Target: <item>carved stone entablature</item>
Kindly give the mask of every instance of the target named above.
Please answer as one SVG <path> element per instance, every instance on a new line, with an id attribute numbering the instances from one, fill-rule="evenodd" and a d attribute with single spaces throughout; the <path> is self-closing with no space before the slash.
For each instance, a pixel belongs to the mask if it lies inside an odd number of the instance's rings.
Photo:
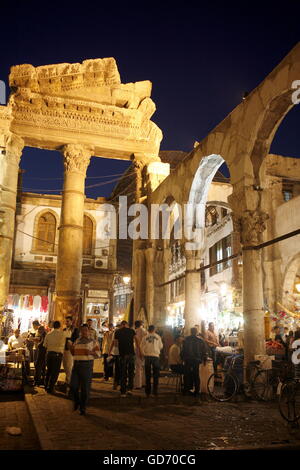
<path id="1" fill-rule="evenodd" d="M 107 105 L 113 105 L 114 107 L 128 109 L 139 109 L 142 116 L 149 120 L 155 111 L 155 105 L 150 98 L 152 85 L 149 80 L 133 83 L 121 84 L 119 74 L 115 60 L 111 58 L 106 59 L 98 59 L 85 61 L 81 64 L 60 64 L 48 66 L 35 67 L 27 64 L 12 67 L 9 82 L 16 97 L 20 94 L 35 94 L 35 102 L 40 97 L 54 97 L 82 99 L 87 106 L 89 102 Z"/>
<path id="2" fill-rule="evenodd" d="M 68 98 L 44 96 L 34 93 L 25 93 L 21 92 L 11 98 L 11 104 L 13 109 L 14 121 L 21 124 L 30 120 L 31 124 L 37 126 L 56 128 L 60 127 L 67 130 L 75 130 L 82 129 L 89 132 L 100 133 L 109 136 L 116 133 L 120 137 L 142 140 L 147 140 L 152 138 L 161 140 L 162 134 L 159 128 L 144 114 L 144 110 L 140 107 L 134 110 L 107 105 Z"/>
<path id="3" fill-rule="evenodd" d="M 75 144 L 69 144 L 63 147 L 62 151 L 64 158 L 64 168 L 66 172 L 77 172 L 85 175 L 88 166 L 90 162 L 90 159 L 93 153 L 93 149 L 81 145 Z"/>
<path id="4" fill-rule="evenodd" d="M 152 85 L 150 81 L 122 84 L 114 58 L 85 60 L 82 64 L 61 64 L 37 67 L 27 64 L 11 67 L 10 84 L 12 91 L 7 109 L 11 109 L 11 131 L 23 137 L 26 145 L 50 149 L 58 149 L 65 143 L 76 143 L 80 132 L 81 142 L 85 145 L 95 145 L 95 156 L 130 159 L 130 155 L 137 152 L 157 158 L 162 137 L 162 132 L 150 119 L 156 108 L 150 97 Z"/>
<path id="5" fill-rule="evenodd" d="M 266 229 L 265 221 L 270 217 L 265 213 L 258 210 L 252 211 L 246 210 L 241 218 L 241 241 L 244 246 L 254 246 L 260 243 L 260 236 L 262 232 Z"/>

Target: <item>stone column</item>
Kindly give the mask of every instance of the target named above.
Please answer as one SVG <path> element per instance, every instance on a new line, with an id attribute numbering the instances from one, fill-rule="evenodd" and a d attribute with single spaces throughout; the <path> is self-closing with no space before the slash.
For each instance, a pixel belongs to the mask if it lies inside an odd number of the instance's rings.
<path id="1" fill-rule="evenodd" d="M 16 135 L 10 134 L 6 139 L 5 148 L 0 149 L 0 195 L 1 199 L 0 206 L 2 223 L 0 229 L 0 314 L 4 307 L 9 291 L 9 287 L 12 259 L 15 224 L 16 200 L 19 165 L 21 155 L 24 145 L 23 139 Z"/>
<path id="2" fill-rule="evenodd" d="M 244 355 L 246 365 L 249 361 L 254 360 L 254 355 L 259 354 L 265 354 L 265 335 L 264 312 L 264 305 L 261 250 L 256 250 L 252 248 L 259 244 L 261 239 L 260 235 L 265 229 L 265 221 L 268 217 L 266 214 L 258 210 L 248 210 L 243 213 L 241 220 L 241 240 L 243 247 L 243 302 L 244 324 Z"/>
<path id="3" fill-rule="evenodd" d="M 194 324 L 200 324 L 201 319 L 199 309 L 200 305 L 201 287 L 201 278 L 200 271 L 196 271 L 200 264 L 199 254 L 198 251 L 192 250 L 185 250 L 186 265 L 185 284 L 185 334 L 190 335 L 190 329 L 196 325 Z"/>
<path id="4" fill-rule="evenodd" d="M 265 248 L 262 252 L 263 282 L 265 302 L 271 312 L 278 311 L 277 301 L 281 301 L 281 288 L 282 284 L 281 277 L 281 256 L 278 243 Z M 282 178 L 269 175 L 264 175 L 264 186 L 265 190 L 262 193 L 261 207 L 263 211 L 270 215 L 269 219 L 266 224 L 265 239 L 270 240 L 276 237 L 275 223 L 276 209 L 283 203 L 282 184 Z"/>
<path id="5" fill-rule="evenodd" d="M 86 172 L 93 150 L 85 146 L 74 144 L 70 144 L 63 147 L 62 151 L 64 159 L 64 184 L 62 200 L 61 215 L 59 231 L 59 240 L 56 275 L 56 291 L 55 320 L 63 321 L 66 314 L 71 314 L 75 317 L 77 321 L 80 320 L 82 300 L 80 296 L 81 284 L 82 254 L 83 221 L 84 209 L 84 201 L 85 197 L 84 190 Z"/>

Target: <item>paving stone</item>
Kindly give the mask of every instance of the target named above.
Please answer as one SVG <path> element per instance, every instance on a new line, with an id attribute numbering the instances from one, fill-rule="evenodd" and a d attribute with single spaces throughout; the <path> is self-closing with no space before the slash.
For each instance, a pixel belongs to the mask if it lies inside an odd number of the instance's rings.
<path id="1" fill-rule="evenodd" d="M 295 445 L 300 443 L 289 431 L 279 414 L 276 403 L 241 402 L 237 405 L 233 403 L 200 402 L 192 398 L 187 400 L 175 395 L 175 390 L 161 383 L 161 395 L 158 400 L 147 400 L 142 392 L 134 392 L 135 396 L 120 400 L 117 393 L 111 389 L 111 384 L 102 383 L 97 378 L 93 383 L 89 409 L 86 416 L 80 416 L 78 412 L 72 411 L 72 403 L 61 395 L 49 395 L 39 388 L 38 393 L 28 398 L 28 405 L 38 430 L 41 447 L 45 449 L 61 450 L 68 449 L 87 449 L 91 450 L 112 449 L 130 450 L 139 449 L 149 450 L 154 449 L 202 449 L 256 446 L 270 446 L 274 442 L 288 441 Z"/>
<path id="2" fill-rule="evenodd" d="M 19 450 L 23 449 L 30 450 L 36 450 L 40 449 L 39 442 L 32 422 L 24 400 L 20 399 L 14 402 L 5 402 L 3 398 L 1 398 L 0 405 L 0 450 Z M 22 433 L 20 436 L 11 436 L 6 431 L 6 427 L 11 426 L 21 427 Z"/>

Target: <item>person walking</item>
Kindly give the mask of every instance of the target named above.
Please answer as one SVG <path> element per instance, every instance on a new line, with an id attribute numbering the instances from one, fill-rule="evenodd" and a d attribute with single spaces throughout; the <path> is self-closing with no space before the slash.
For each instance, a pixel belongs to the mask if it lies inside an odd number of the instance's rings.
<path id="1" fill-rule="evenodd" d="M 141 389 L 143 385 L 144 371 L 144 359 L 140 354 L 136 353 L 135 369 L 134 386 L 135 389 Z M 147 331 L 144 329 L 142 321 L 137 320 L 136 322 L 135 320 L 135 330 L 137 339 L 140 345 L 143 338 L 147 335 Z"/>
<path id="2" fill-rule="evenodd" d="M 115 341 L 115 333 L 120 329 L 121 325 L 117 324 L 112 336 L 111 346 L 110 347 L 109 352 L 109 356 L 113 356 L 113 390 L 116 390 L 120 384 L 120 362 L 119 349 L 117 343 L 117 341 Z"/>
<path id="3" fill-rule="evenodd" d="M 79 336 L 79 329 L 73 325 L 73 320 L 72 316 L 66 316 L 66 325 L 64 329 L 66 341 L 65 342 L 65 347 L 63 355 L 63 366 L 66 376 L 66 384 L 69 385 L 70 383 L 73 364 L 73 357 L 70 350 L 70 346 L 74 343 Z"/>
<path id="4" fill-rule="evenodd" d="M 192 393 L 191 390 L 194 386 L 194 396 L 199 396 L 200 392 L 200 385 L 199 366 L 201 363 L 206 361 L 206 356 L 205 345 L 203 340 L 197 336 L 197 328 L 191 328 L 191 335 L 185 338 L 182 349 L 181 356 L 184 362 L 184 394 L 187 395 Z"/>
<path id="5" fill-rule="evenodd" d="M 138 353 L 140 353 L 140 350 L 138 342 L 135 331 L 129 327 L 128 322 L 124 320 L 121 323 L 121 327 L 115 333 L 115 337 L 114 341 L 115 345 L 119 347 L 120 367 L 121 397 L 126 397 L 126 392 L 128 396 L 132 394 L 134 377 L 135 357 L 134 342 Z"/>
<path id="6" fill-rule="evenodd" d="M 100 347 L 98 341 L 91 338 L 88 326 L 87 324 L 83 324 L 80 329 L 80 337 L 69 347 L 73 356 L 74 362 L 72 372 L 70 385 L 74 401 L 74 411 L 76 411 L 79 407 L 81 416 L 86 414 L 86 408 L 89 397 L 92 380 L 94 359 L 100 357 Z"/>
<path id="7" fill-rule="evenodd" d="M 108 321 L 104 321 L 101 326 L 99 330 L 98 340 L 100 348 L 100 349 L 103 355 L 103 342 L 105 333 L 109 331 Z"/>
<path id="8" fill-rule="evenodd" d="M 47 334 L 44 340 L 44 346 L 47 350 L 46 357 L 46 363 L 47 369 L 45 381 L 45 388 L 48 393 L 54 393 L 54 387 L 58 378 L 64 350 L 65 346 L 65 333 L 61 329 L 61 325 L 59 321 L 54 321 L 53 326 L 53 330 Z"/>
<path id="9" fill-rule="evenodd" d="M 46 360 L 46 353 L 47 351 L 45 346 L 44 345 L 44 341 L 47 333 L 46 332 L 45 328 L 43 326 L 39 326 L 37 336 L 39 338 L 39 342 L 37 345 L 37 357 L 36 361 L 35 366 L 34 385 L 37 386 L 43 385 L 45 380 Z"/>
<path id="10" fill-rule="evenodd" d="M 149 397 L 151 393 L 151 378 L 153 374 L 153 395 L 157 396 L 158 392 L 158 388 L 160 368 L 160 364 L 159 359 L 160 353 L 163 348 L 163 344 L 160 336 L 155 333 L 155 325 L 150 325 L 148 329 L 148 334 L 144 336 L 141 342 L 141 352 L 145 358 L 145 369 L 146 385 L 145 392 L 147 397 Z"/>
<path id="11" fill-rule="evenodd" d="M 30 355 L 30 362 L 34 362 L 35 364 L 37 352 L 37 343 L 35 339 L 37 335 L 38 329 L 40 325 L 38 320 L 34 320 L 32 323 L 32 327 L 31 328 L 28 332 L 27 341 L 27 347 L 29 351 Z"/>
<path id="12" fill-rule="evenodd" d="M 114 327 L 113 323 L 110 323 L 109 326 L 108 330 L 104 333 L 102 344 L 102 351 L 104 370 L 104 380 L 108 382 L 109 378 L 113 376 L 113 361 L 108 361 L 109 354 L 111 345 L 114 337 Z M 101 350 L 101 347 L 99 343 L 100 348 Z"/>

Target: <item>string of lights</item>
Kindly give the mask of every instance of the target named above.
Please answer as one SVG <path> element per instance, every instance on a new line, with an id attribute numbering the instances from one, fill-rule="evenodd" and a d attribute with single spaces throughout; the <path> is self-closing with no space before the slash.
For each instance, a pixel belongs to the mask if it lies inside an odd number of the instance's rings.
<path id="1" fill-rule="evenodd" d="M 46 240 L 40 238 L 27 233 L 19 229 L 17 229 L 17 231 L 33 239 L 34 239 L 50 244 L 54 246 L 58 246 L 58 243 L 53 242 Z M 111 248 L 109 247 L 112 245 L 104 245 L 106 246 L 102 246 L 94 247 L 94 250 L 101 249 Z"/>
<path id="2" fill-rule="evenodd" d="M 31 176 L 26 175 L 23 177 L 27 179 L 38 180 L 42 180 L 46 181 L 55 180 L 63 180 L 64 178 L 65 177 L 48 178 L 33 177 Z M 86 179 L 98 179 L 112 177 L 121 176 L 125 174 L 123 173 L 118 173 L 109 175 L 94 176 L 86 177 Z"/>
<path id="3" fill-rule="evenodd" d="M 132 173 L 127 174 L 129 175 L 124 175 L 120 178 L 115 178 L 111 180 L 94 184 L 93 185 L 89 185 L 85 187 L 86 189 L 103 186 L 109 184 L 120 181 L 120 180 L 125 179 L 135 174 L 134 172 Z M 25 188 L 22 190 L 26 192 L 29 191 L 40 191 L 45 192 L 43 191 L 52 192 L 61 192 L 62 190 L 62 188 L 56 189 L 48 189 L 42 188 L 44 189 L 38 188 L 40 189 L 34 188 Z"/>

